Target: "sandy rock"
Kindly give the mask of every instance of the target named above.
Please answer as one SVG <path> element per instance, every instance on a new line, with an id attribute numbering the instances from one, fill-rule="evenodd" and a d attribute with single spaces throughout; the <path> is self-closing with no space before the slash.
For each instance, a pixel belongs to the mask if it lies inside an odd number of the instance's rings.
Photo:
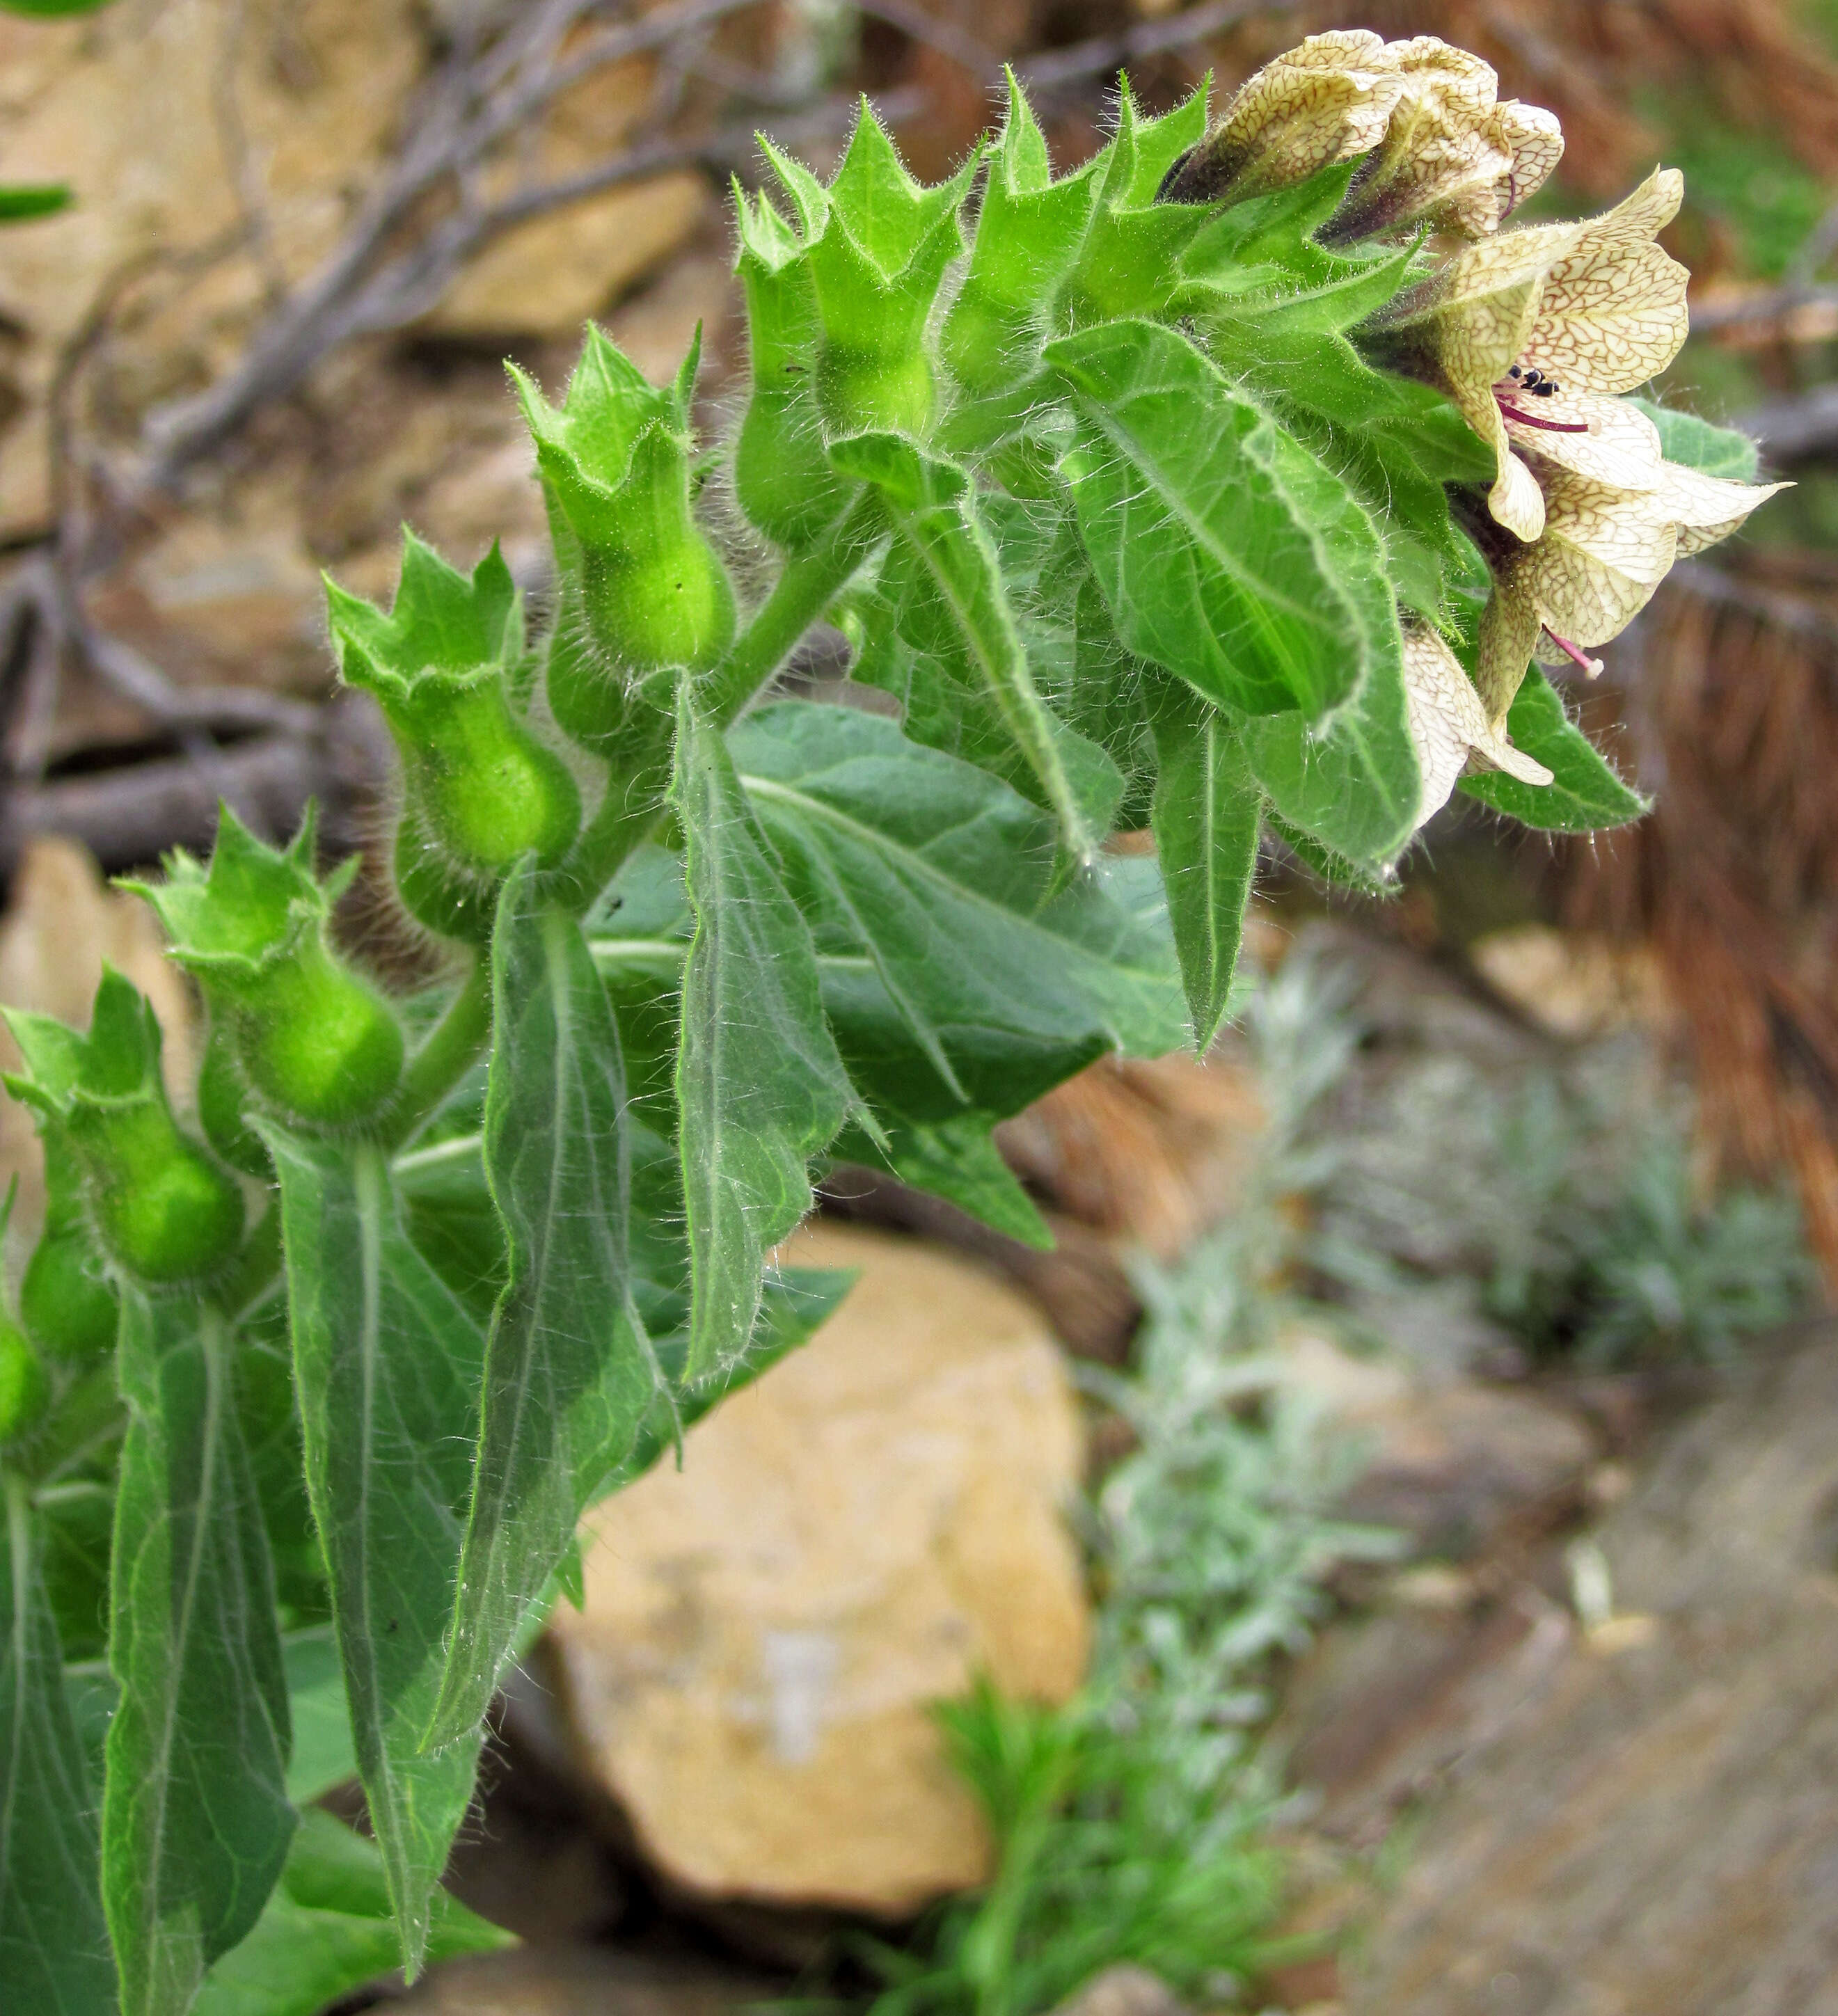
<path id="1" fill-rule="evenodd" d="M 653 1959 L 599 1946 L 564 1945 L 524 1946 L 437 1966 L 412 1990 L 383 2006 L 421 2016 L 735 2016 L 784 1993 L 781 1982 L 690 1959 Z"/>
<path id="2" fill-rule="evenodd" d="M 1160 1977 L 1145 1967 L 1127 1962 L 1106 1967 L 1060 2005 L 1053 2016 L 1187 2016 L 1187 2006 Z"/>
<path id="3" fill-rule="evenodd" d="M 29 332 L 17 373 L 28 405 L 0 451 L 0 521 L 8 533 L 42 521 L 47 504 L 41 398 L 63 348 L 118 276 L 137 271 L 148 279 L 139 324 L 108 359 L 114 394 L 134 404 L 193 385 L 230 358 L 261 307 L 269 276 L 297 280 L 330 249 L 350 200 L 378 157 L 425 53 L 414 0 L 165 0 L 165 5 L 118 6 L 70 24 L 8 21 L 0 46 L 0 172 L 8 179 L 65 180 L 78 195 L 73 209 L 0 238 L 0 308 Z M 243 248 L 178 275 L 182 255 L 222 240 L 242 212 L 239 186 L 262 191 L 263 249 Z"/>
<path id="4" fill-rule="evenodd" d="M 1575 1546 L 1569 1548 L 1575 1611 L 1527 1586 L 1460 1618 L 1397 1613 L 1329 1634 L 1292 1693 L 1289 1710 L 1299 1774 L 1324 1791 L 1324 1825 L 1371 1844 L 1407 1801 L 1419 1803 L 1403 1875 L 1349 1958 L 1346 2016 L 1832 2016 L 1838 2009 L 1838 1334 L 1829 1327 L 1768 1359 L 1664 1440 L 1644 1477 L 1592 1535 L 1608 1618 L 1589 1627 Z"/>
<path id="5" fill-rule="evenodd" d="M 553 1626 L 581 1746 L 666 1875 L 702 1892 L 900 1913 L 986 1874 L 987 1843 L 974 1802 L 947 1766 L 928 1707 L 986 1671 L 1008 1690 L 1052 1701 L 1068 1697 L 1083 1673 L 1088 1625 L 1079 1561 L 1060 1512 L 1081 1475 L 1079 1419 L 1061 1364 L 1037 1312 L 975 1265 L 910 1241 L 852 1227 L 821 1226 L 800 1233 L 786 1255 L 799 1264 L 860 1268 L 856 1287 L 817 1337 L 690 1433 L 683 1471 L 666 1465 L 604 1507 L 591 1523 L 583 1615 L 564 1610 Z"/>
<path id="6" fill-rule="evenodd" d="M 1360 1469 L 1342 1507 L 1347 1515 L 1404 1532 L 1419 1553 L 1462 1558 L 1478 1552 L 1515 1521 L 1541 1527 L 1581 1499 L 1602 1453 L 1596 1437 L 1576 1414 L 1534 1393 L 1463 1380 L 1425 1381 L 1393 1357 L 1356 1355 L 1317 1327 L 1296 1323 L 1278 1338 L 1289 1382 L 1313 1396 L 1356 1441 Z"/>
<path id="7" fill-rule="evenodd" d="M 5 919 L 0 920 L 0 1003 L 39 1011 L 86 1028 L 105 959 L 132 979 L 151 999 L 164 1034 L 164 1065 L 169 1089 L 177 1104 L 188 1103 L 196 1062 L 192 999 L 182 976 L 163 956 L 163 941 L 152 913 L 142 901 L 106 887 L 90 856 L 71 841 L 48 837 L 32 842 L 21 861 Z M 0 1194 L 16 1175 L 21 1179 L 20 1223 L 34 1226 L 41 1206 L 40 1157 L 34 1124 L 28 1109 L 0 1093 Z M 10 1035 L 0 1028 L 0 1069 L 18 1070 L 19 1054 Z"/>
<path id="8" fill-rule="evenodd" d="M 698 172 L 679 171 L 602 192 L 534 220 L 485 247 L 424 325 L 434 333 L 467 337 L 568 335 L 690 236 L 708 203 L 707 182 Z M 636 59 L 590 75 L 554 103 L 539 132 L 525 137 L 485 185 L 488 199 L 538 182 L 560 181 L 593 171 L 614 156 L 647 110 L 655 65 Z"/>

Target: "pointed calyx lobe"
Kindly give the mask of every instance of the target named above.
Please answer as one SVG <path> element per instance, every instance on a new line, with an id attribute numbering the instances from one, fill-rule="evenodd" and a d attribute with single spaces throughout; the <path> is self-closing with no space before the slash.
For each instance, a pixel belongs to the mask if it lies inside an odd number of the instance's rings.
<path id="1" fill-rule="evenodd" d="M 755 365 L 756 387 L 776 383 L 772 373 L 809 377 L 816 421 L 826 438 L 881 430 L 922 436 L 930 430 L 937 403 L 924 332 L 947 265 L 963 250 L 959 212 L 980 158 L 975 153 L 953 178 L 924 189 L 909 175 L 887 134 L 864 99 L 848 150 L 833 182 L 825 186 L 799 164 L 762 140 L 761 146 L 796 220 L 795 234 L 763 201 L 741 207 L 741 271 L 769 316 Z"/>
<path id="2" fill-rule="evenodd" d="M 243 1217 L 243 1195 L 230 1176 L 174 1119 L 160 1072 L 161 1031 L 150 1003 L 120 974 L 106 966 L 86 1037 L 49 1018 L 20 1010 L 5 1010 L 7 1024 L 24 1058 L 26 1071 L 5 1076 L 6 1089 L 38 1111 L 47 1136 L 68 1150 L 83 1175 L 83 1193 L 92 1224 L 108 1255 L 130 1277 L 158 1286 L 192 1282 L 213 1273 L 229 1259 L 240 1237 Z"/>
<path id="3" fill-rule="evenodd" d="M 315 810 L 310 806 L 295 840 L 284 852 L 269 847 L 247 831 L 226 805 L 207 869 L 181 849 L 168 857 L 164 883 L 129 884 L 154 907 L 171 941 L 171 956 L 199 979 L 250 1082 L 281 1115 L 314 1124 L 343 1126 L 371 1114 L 395 1089 L 403 1059 L 402 1032 L 381 996 L 354 974 L 327 941 L 332 906 L 357 871 L 354 856 L 323 885 L 313 874 Z"/>
<path id="4" fill-rule="evenodd" d="M 676 666 L 705 670 L 721 655 L 734 632 L 734 600 L 725 568 L 693 514 L 691 401 L 700 359 L 700 328 L 672 384 L 655 388 L 596 326 L 590 326 L 561 407 L 553 407 L 524 373 L 508 367 L 534 441 L 544 488 L 568 535 L 558 557 L 578 597 L 579 613 L 600 666 L 571 664 L 566 689 L 557 686 L 557 659 L 550 659 L 550 696 L 559 721 L 590 747 L 617 718 L 619 675 L 642 676 Z"/>
<path id="5" fill-rule="evenodd" d="M 1173 166 L 1205 130 L 1205 86 L 1160 119 L 1143 119 L 1126 81 L 1119 95 L 1117 130 L 1108 146 L 1082 167 L 1055 182 L 1038 124 L 1011 74 L 1007 120 L 993 153 L 965 280 L 942 328 L 941 349 L 946 369 L 972 405 L 953 426 L 971 438 L 999 436 L 1007 425 L 1018 424 L 1042 398 L 1041 347 L 1058 333 L 1120 315 L 1155 315 L 1166 311 L 1183 283 L 1179 259 L 1206 222 L 1204 211 L 1157 205 L 1155 193 Z"/>
<path id="6" fill-rule="evenodd" d="M 452 889 L 456 916 L 468 890 L 491 887 L 527 852 L 548 865 L 561 858 L 579 825 L 579 794 L 568 767 L 536 735 L 515 701 L 512 686 L 525 653 L 521 597 L 496 545 L 468 577 L 456 571 L 412 533 L 405 532 L 400 581 L 392 610 L 386 613 L 328 581 L 329 617 L 345 682 L 369 690 L 380 703 L 402 760 L 405 787 L 398 866 L 419 867 L 411 849 L 425 847 L 433 880 Z M 425 919 L 442 929 L 445 909 Z"/>

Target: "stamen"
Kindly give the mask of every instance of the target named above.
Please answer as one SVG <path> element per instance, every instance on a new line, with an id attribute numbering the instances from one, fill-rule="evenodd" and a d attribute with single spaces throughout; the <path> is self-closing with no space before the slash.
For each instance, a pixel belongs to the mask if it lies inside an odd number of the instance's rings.
<path id="1" fill-rule="evenodd" d="M 1590 679 L 1598 677 L 1605 669 L 1603 660 L 1588 657 L 1574 644 L 1546 628 L 1545 632 L 1555 646 Z"/>
<path id="2" fill-rule="evenodd" d="M 1590 424 L 1587 422 L 1562 423 L 1535 416 L 1507 403 L 1505 399 L 1496 394 L 1496 400 L 1503 416 L 1526 427 L 1546 431 L 1591 432 Z"/>

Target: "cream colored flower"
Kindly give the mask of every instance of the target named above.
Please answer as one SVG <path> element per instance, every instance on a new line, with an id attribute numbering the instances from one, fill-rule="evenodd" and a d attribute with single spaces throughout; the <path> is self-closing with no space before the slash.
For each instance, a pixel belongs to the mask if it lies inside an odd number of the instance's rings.
<path id="1" fill-rule="evenodd" d="M 1442 638 L 1425 625 L 1406 627 L 1404 640 L 1404 665 L 1408 725 L 1422 777 L 1422 790 L 1415 823 L 1419 828 L 1448 801 L 1464 769 L 1498 769 L 1531 786 L 1546 786 L 1554 781 L 1551 770 L 1512 746 L 1503 728 L 1494 725 L 1472 681 Z"/>
<path id="2" fill-rule="evenodd" d="M 1401 87 L 1395 58 L 1378 35 L 1357 29 L 1312 35 L 1256 72 L 1238 91 L 1209 135 L 1175 167 L 1158 193 L 1162 200 L 1190 203 L 1238 201 L 1298 184 L 1328 165 L 1369 152 L 1382 142 Z"/>
<path id="3" fill-rule="evenodd" d="M 1537 541 L 1505 551 L 1496 559 L 1494 590 L 1482 621 L 1477 679 L 1490 721 L 1501 729 L 1527 664 L 1545 636 L 1551 649 L 1593 676 L 1602 668 L 1588 653 L 1619 635 L 1645 605 L 1676 560 L 1734 532 L 1755 508 L 1786 484 L 1744 484 L 1661 460 L 1651 485 L 1638 490 L 1623 489 L 1591 475 L 1541 462 L 1537 472 L 1546 505 L 1544 529 Z"/>
<path id="4" fill-rule="evenodd" d="M 1321 234 L 1324 243 L 1338 244 L 1419 224 L 1477 239 L 1494 232 L 1511 211 L 1543 183 L 1561 157 L 1563 140 L 1555 115 L 1515 101 L 1497 102 L 1497 74 L 1485 62 L 1431 35 L 1386 45 L 1397 61 L 1401 87 L 1383 142 L 1356 173 L 1346 199 Z"/>
<path id="5" fill-rule="evenodd" d="M 1494 518 L 1524 542 L 1537 539 L 1544 524 L 1544 499 L 1528 466 L 1514 453 L 1515 436 L 1526 441 L 1591 430 L 1588 418 L 1565 421 L 1554 417 L 1553 396 L 1623 393 L 1664 369 L 1686 337 L 1686 272 L 1653 242 L 1682 200 L 1682 176 L 1660 169 L 1613 211 L 1582 222 L 1529 227 L 1484 240 L 1458 253 L 1439 272 L 1390 304 L 1374 329 L 1384 361 L 1441 388 L 1494 452 L 1497 475 L 1488 499 Z"/>

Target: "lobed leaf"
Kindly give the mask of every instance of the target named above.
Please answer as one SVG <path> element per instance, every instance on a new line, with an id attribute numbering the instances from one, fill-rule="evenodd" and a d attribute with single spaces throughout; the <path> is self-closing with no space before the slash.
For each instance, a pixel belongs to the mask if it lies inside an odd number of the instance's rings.
<path id="1" fill-rule="evenodd" d="M 329 1813 L 314 1809 L 304 1814 L 276 1891 L 250 1935 L 213 1967 L 194 2006 L 194 2016 L 313 2016 L 367 1985 L 395 1974 L 400 1959 L 390 1890 L 379 1849 Z M 480 1917 L 442 1892 L 431 1899 L 423 1945 L 428 1962 L 496 1950 L 515 1943 L 514 1936 Z"/>
<path id="2" fill-rule="evenodd" d="M 1072 388 L 1079 420 L 1076 441 L 1061 463 L 1074 496 L 1083 538 L 1119 635 L 1131 650 L 1163 665 L 1216 704 L 1252 715 L 1299 710 L 1306 725 L 1318 725 L 1399 661 L 1401 646 L 1378 534 L 1344 485 L 1175 330 L 1127 320 L 1056 340 L 1046 353 Z"/>
<path id="3" fill-rule="evenodd" d="M 431 1756 L 420 1752 L 441 1683 L 470 1479 L 485 1342 L 476 1319 L 409 1244 L 381 1152 L 369 1144 L 308 1142 L 276 1128 L 265 1130 L 278 1176 L 307 1485 L 330 1578 L 333 1622 L 358 1766 L 411 1978 L 423 1962 L 434 1892 L 473 1793 L 479 1733 Z"/>
<path id="4" fill-rule="evenodd" d="M 1336 716 L 1324 733 L 1312 735 L 1300 716 L 1292 714 L 1253 718 L 1244 723 L 1245 744 L 1251 769 L 1280 817 L 1359 870 L 1387 868 L 1408 842 L 1415 826 L 1422 794 L 1420 770 L 1409 729 L 1401 664 L 1386 664 L 1376 671 L 1352 706 Z"/>
<path id="5" fill-rule="evenodd" d="M 7 1481 L 5 1547 L 0 1550 L 0 2007 L 53 2016 L 114 2016 L 116 1985 L 99 1888 L 99 1835 L 87 1758 L 65 1693 L 62 1651 L 43 1579 L 42 1539 L 22 1483 Z"/>
<path id="6" fill-rule="evenodd" d="M 487 1341 L 476 1471 L 445 1672 L 428 1735 L 434 1744 L 460 1742 L 475 1730 L 573 1535 L 580 1511 L 626 1454 L 662 1378 L 633 1297 L 629 1232 L 631 1178 L 627 1091 L 617 1024 L 578 923 L 546 901 L 528 862 L 505 884 L 492 951 L 494 1041 L 485 1111 L 484 1165 L 505 1234 L 509 1272 Z"/>
<path id="7" fill-rule="evenodd" d="M 1005 588 L 998 555 L 982 517 L 975 488 L 962 468 L 929 455 L 901 435 L 864 433 L 831 445 L 831 459 L 843 472 L 875 486 L 902 539 L 921 566 L 939 606 L 947 613 L 967 663 L 1031 768 L 1059 820 L 1067 848 L 1079 859 L 1089 859 L 1102 834 L 1094 830 L 1089 805 L 1068 766 L 1064 733 L 1036 689 Z"/>
<path id="8" fill-rule="evenodd" d="M 759 710 L 734 731 L 730 743 L 748 797 L 783 864 L 784 880 L 814 931 L 819 951 L 841 955 L 822 969 L 823 995 L 851 1072 L 876 1108 L 935 1125 L 964 1108 L 1004 1115 L 1106 1049 L 1155 1053 L 1178 1044 L 1184 1031 L 1164 938 L 1139 930 L 1108 895 L 1105 873 L 1084 873 L 1054 893 L 1050 823 L 996 777 L 940 752 L 915 747 L 892 722 L 856 710 L 789 703 Z M 916 1083 L 904 1068 L 916 1053 L 923 1070 Z"/>
<path id="9" fill-rule="evenodd" d="M 690 1255 L 692 1298 L 686 1376 L 695 1382 L 720 1375 L 740 1361 L 753 1334 L 765 1253 L 797 1226 L 812 1202 L 808 1161 L 831 1141 L 856 1101 L 823 1010 L 816 956 L 809 927 L 784 885 L 771 848 L 746 801 L 721 735 L 696 713 L 687 686 L 679 697 L 676 758 L 670 799 L 686 838 L 687 887 L 696 923 L 683 973 L 676 1083 L 680 1165 Z"/>
<path id="10" fill-rule="evenodd" d="M 1160 764 L 1153 809 L 1153 828 L 1192 1023 L 1195 1048 L 1203 1054 L 1230 1009 L 1246 905 L 1256 869 L 1263 797 L 1247 761 L 1242 736 L 1217 711 L 1171 684 L 1151 715 Z"/>
<path id="11" fill-rule="evenodd" d="M 102 1831 L 103 1894 L 119 1971 L 122 2016 L 182 2016 L 211 1963 L 238 1942 L 257 1921 L 278 1877 L 297 1819 L 284 1791 L 290 1729 L 271 1567 L 234 1400 L 232 1334 L 211 1308 L 123 1287 L 119 1381 L 130 1413 L 117 1489 L 109 1662 L 121 1694 L 108 1732 Z"/>
<path id="12" fill-rule="evenodd" d="M 1628 823 L 1645 814 L 1650 802 L 1626 784 L 1570 718 L 1559 694 L 1535 665 L 1528 669 L 1508 714 L 1508 733 L 1513 745 L 1552 770 L 1554 782 L 1545 787 L 1528 786 L 1496 771 L 1461 777 L 1458 786 L 1461 791 L 1538 830 L 1587 833 Z"/>

